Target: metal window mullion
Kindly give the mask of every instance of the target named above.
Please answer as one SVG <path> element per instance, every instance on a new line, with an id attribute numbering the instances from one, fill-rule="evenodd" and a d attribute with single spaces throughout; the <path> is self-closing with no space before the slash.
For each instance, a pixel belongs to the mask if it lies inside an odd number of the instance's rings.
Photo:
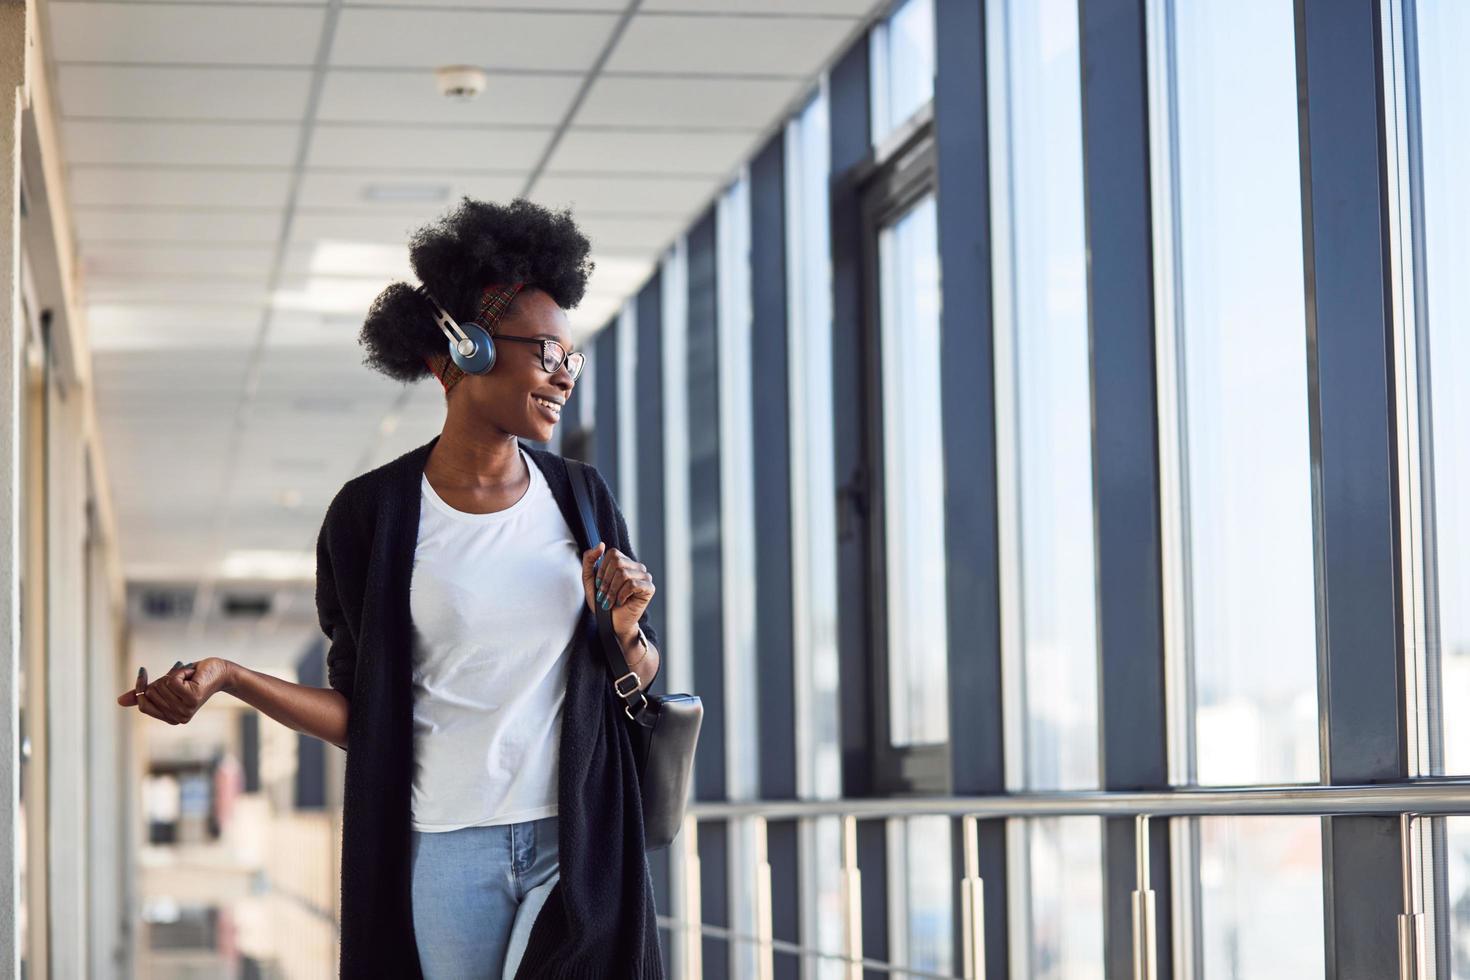
<path id="1" fill-rule="evenodd" d="M 1005 791 L 1007 746 L 1021 729 L 1005 709 L 1000 521 L 999 398 L 995 343 L 1005 326 L 995 317 L 991 271 L 995 227 L 992 223 L 991 80 L 987 57 L 993 50 L 986 5 L 968 0 L 935 0 L 935 70 L 933 110 L 936 145 L 937 247 L 941 272 L 941 377 L 945 490 L 945 541 L 949 698 L 949 780 L 952 793 Z M 986 819 L 972 824 L 964 818 L 952 823 L 955 964 L 965 965 L 967 931 L 974 931 L 964 912 L 972 904 L 979 906 L 982 928 L 970 940 L 981 951 L 984 976 L 1006 977 L 1009 949 L 1007 822 Z"/>
<path id="2" fill-rule="evenodd" d="M 1386 183 L 1383 37 L 1380 0 L 1295 0 L 1302 190 L 1314 519 L 1318 572 L 1319 646 L 1325 777 L 1331 783 L 1398 779 L 1408 775 L 1403 618 L 1397 506 L 1402 487 L 1395 483 L 1395 421 L 1390 221 L 1392 208 Z M 1396 923 L 1400 912 L 1401 826 L 1393 817 L 1329 817 L 1324 835 L 1324 896 L 1328 973 L 1340 977 L 1392 976 L 1398 971 Z"/>
<path id="3" fill-rule="evenodd" d="M 1093 458 L 1098 610 L 1100 766 L 1103 789 L 1166 787 L 1169 781 L 1157 420 L 1152 203 L 1146 0 L 1078 0 L 1084 179 L 1088 265 L 1087 288 L 1093 415 Z M 1138 885 L 1137 835 L 1132 820 L 1104 820 L 1104 951 L 1106 976 L 1120 979 L 1134 974 L 1133 892 Z M 1168 893 L 1167 821 L 1155 821 L 1149 837 L 1152 869 L 1158 889 Z M 1157 932 L 1161 948 L 1151 951 L 1162 977 L 1172 975 L 1169 923 L 1165 914 Z M 1157 907 L 1164 913 L 1172 907 L 1169 894 L 1157 895 Z"/>

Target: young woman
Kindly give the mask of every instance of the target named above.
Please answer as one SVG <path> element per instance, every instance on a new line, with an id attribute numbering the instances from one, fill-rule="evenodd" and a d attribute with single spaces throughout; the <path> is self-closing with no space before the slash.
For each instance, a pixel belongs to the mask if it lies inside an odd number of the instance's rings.
<path id="1" fill-rule="evenodd" d="M 656 586 L 629 543 L 626 525 L 606 481 L 589 471 L 596 522 L 609 541 L 583 543 L 566 460 L 519 443 L 548 441 L 586 360 L 573 346 L 564 311 L 580 303 L 591 268 L 588 243 L 569 216 L 519 199 L 505 206 L 465 199 L 451 213 L 412 236 L 409 256 L 422 288 L 394 282 L 374 302 L 360 335 L 371 367 L 402 381 L 435 376 L 445 389 L 447 413 L 441 434 L 416 450 L 347 482 L 331 502 L 318 539 L 317 606 L 328 647 L 328 689 L 297 685 L 215 657 L 183 665 L 117 699 L 171 724 L 185 723 L 213 693 L 225 690 L 282 723 L 346 749 L 341 897 L 342 977 L 507 978 L 662 978 L 635 760 L 621 700 L 592 642 L 597 603 L 611 610 L 614 632 L 641 691 L 653 681 L 661 660 L 646 612 Z"/>

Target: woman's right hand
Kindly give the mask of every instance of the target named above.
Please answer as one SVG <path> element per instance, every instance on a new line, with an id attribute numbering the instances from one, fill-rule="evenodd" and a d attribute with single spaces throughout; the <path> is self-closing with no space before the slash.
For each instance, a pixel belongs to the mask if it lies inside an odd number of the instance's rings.
<path id="1" fill-rule="evenodd" d="M 138 686 L 117 697 L 117 704 L 126 707 L 138 706 L 142 712 L 174 725 L 187 723 L 211 696 L 224 688 L 228 680 L 231 666 L 229 661 L 219 658 L 206 658 L 190 665 L 180 663 L 164 675 L 148 684 L 146 670 L 140 669 Z"/>

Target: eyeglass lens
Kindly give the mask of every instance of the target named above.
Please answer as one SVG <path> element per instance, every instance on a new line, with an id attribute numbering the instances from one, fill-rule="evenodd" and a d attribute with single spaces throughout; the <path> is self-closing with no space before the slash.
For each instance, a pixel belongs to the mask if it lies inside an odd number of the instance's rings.
<path id="1" fill-rule="evenodd" d="M 579 377 L 585 362 L 585 355 L 581 352 L 573 352 L 569 356 L 557 342 L 548 340 L 543 343 L 543 368 L 549 373 L 555 373 L 565 360 L 566 369 L 574 381 Z"/>

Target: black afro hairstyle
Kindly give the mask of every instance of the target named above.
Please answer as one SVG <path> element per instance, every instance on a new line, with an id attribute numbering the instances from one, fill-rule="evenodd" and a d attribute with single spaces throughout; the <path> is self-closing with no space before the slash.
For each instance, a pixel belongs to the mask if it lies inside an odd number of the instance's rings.
<path id="1" fill-rule="evenodd" d="M 504 205 L 464 198 L 449 213 L 415 231 L 409 241 L 411 266 L 421 283 L 456 320 L 463 322 L 475 316 L 483 287 L 493 283 L 524 282 L 547 293 L 564 310 L 579 305 L 594 264 L 589 258 L 590 243 L 573 222 L 569 209 L 552 210 L 519 197 Z M 358 341 L 366 349 L 365 364 L 399 381 L 412 382 L 430 375 L 424 357 L 447 353 L 447 340 L 434 321 L 434 307 L 409 284 L 394 281 L 375 298 L 362 327 Z"/>

